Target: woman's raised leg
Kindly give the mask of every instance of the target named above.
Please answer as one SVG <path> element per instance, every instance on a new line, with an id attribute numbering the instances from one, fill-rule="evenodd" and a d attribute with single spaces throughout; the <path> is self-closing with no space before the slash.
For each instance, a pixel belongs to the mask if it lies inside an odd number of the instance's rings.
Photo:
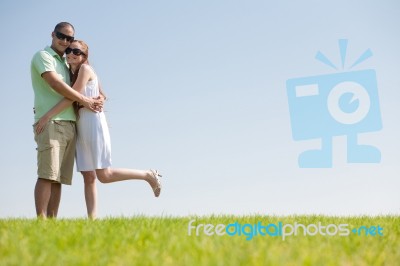
<path id="1" fill-rule="evenodd" d="M 143 180 L 148 182 L 152 188 L 155 195 L 157 197 L 159 196 L 161 189 L 161 184 L 159 178 L 161 176 L 157 171 L 153 170 L 138 170 L 134 169 L 112 168 L 106 168 L 104 169 L 96 169 L 96 175 L 100 182 L 104 183 L 108 183 L 121 181 L 126 180 Z"/>

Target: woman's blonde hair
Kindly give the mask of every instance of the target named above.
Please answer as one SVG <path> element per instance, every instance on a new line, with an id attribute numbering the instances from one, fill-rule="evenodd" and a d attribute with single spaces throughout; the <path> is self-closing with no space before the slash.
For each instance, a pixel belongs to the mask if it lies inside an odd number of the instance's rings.
<path id="1" fill-rule="evenodd" d="M 79 50 L 81 50 L 85 59 L 79 66 L 78 64 L 77 71 L 76 69 L 75 73 L 72 73 L 71 69 L 69 70 L 70 72 L 71 88 L 73 86 L 77 79 L 79 73 L 80 67 L 83 65 L 81 64 L 86 64 L 90 65 L 89 60 L 89 48 L 87 44 L 84 41 L 80 40 L 75 40 L 71 43 L 79 43 L 82 49 Z M 76 115 L 77 119 L 79 119 L 79 109 L 83 106 L 80 106 L 78 102 L 74 102 L 73 105 Z M 99 88 L 99 92 L 106 100 L 106 96 L 102 88 L 100 83 L 98 83 Z"/>
<path id="2" fill-rule="evenodd" d="M 73 86 L 77 79 L 79 72 L 79 70 L 82 64 L 86 64 L 90 65 L 89 62 L 88 57 L 89 59 L 89 48 L 87 44 L 84 41 L 80 40 L 75 40 L 71 43 L 78 43 L 81 45 L 82 49 L 79 49 L 83 52 L 82 56 L 86 59 L 77 67 L 77 70 L 73 74 L 70 68 L 70 72 L 71 86 Z"/>

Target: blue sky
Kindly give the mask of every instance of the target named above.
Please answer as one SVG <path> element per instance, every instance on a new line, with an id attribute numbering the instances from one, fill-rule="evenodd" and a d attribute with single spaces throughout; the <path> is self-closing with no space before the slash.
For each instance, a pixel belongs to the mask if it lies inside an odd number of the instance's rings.
<path id="1" fill-rule="evenodd" d="M 400 144 L 399 140 L 400 88 L 400 39 L 398 33 L 400 5 L 397 1 L 256 1 L 73 1 L 55 5 L 50 1 L 42 1 L 38 4 L 7 0 L 0 3 L 0 19 L 2 62 L 0 66 L 4 101 L 0 108 L 4 116 L 1 136 L 2 152 L 0 156 L 3 173 L 0 182 L 0 217 L 35 217 L 33 190 L 36 180 L 36 155 L 32 129 L 33 92 L 31 87 L 29 67 L 32 54 L 51 43 L 50 34 L 59 21 L 70 21 L 76 28 L 76 38 L 86 41 L 90 48 L 90 60 L 97 72 L 109 97 L 106 109 L 111 134 L 113 166 L 140 169 L 157 168 L 164 174 L 161 198 L 155 199 L 148 185 L 143 182 L 129 181 L 106 185 L 99 183 L 99 217 L 136 214 L 175 215 L 223 213 L 236 214 L 369 214 L 400 213 L 399 172 Z M 382 152 L 382 161 L 378 164 L 347 164 L 346 159 L 346 137 L 335 137 L 333 141 L 333 167 L 326 169 L 306 169 L 297 167 L 297 157 L 301 152 L 319 146 L 318 140 L 294 141 L 292 137 L 285 81 L 291 78 L 339 73 L 314 59 L 316 52 L 321 51 L 335 63 L 340 64 L 338 39 L 348 39 L 347 59 L 351 63 L 369 47 L 374 55 L 352 70 L 372 69 L 376 70 L 383 126 L 382 131 L 360 134 L 359 142 L 377 146 Z M 59 215 L 63 217 L 82 217 L 86 216 L 82 178 L 79 173 L 75 173 L 72 187 L 64 187 Z"/>

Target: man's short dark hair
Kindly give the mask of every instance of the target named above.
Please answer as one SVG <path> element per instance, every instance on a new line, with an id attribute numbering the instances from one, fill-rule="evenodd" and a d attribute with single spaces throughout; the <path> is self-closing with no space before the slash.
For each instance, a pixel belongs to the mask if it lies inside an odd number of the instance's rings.
<path id="1" fill-rule="evenodd" d="M 75 30 L 72 24 L 68 22 L 61 22 L 57 24 L 54 29 L 54 32 L 58 32 L 59 31 L 63 28 L 67 27 L 71 27 L 75 33 Z"/>

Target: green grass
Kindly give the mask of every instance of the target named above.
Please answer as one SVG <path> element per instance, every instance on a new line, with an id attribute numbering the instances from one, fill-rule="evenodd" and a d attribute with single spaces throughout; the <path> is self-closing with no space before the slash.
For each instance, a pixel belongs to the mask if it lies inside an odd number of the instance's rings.
<path id="1" fill-rule="evenodd" d="M 229 216 L 151 217 L 140 216 L 129 218 L 109 218 L 92 221 L 84 219 L 39 220 L 33 219 L 0 219 L 0 265 L 397 265 L 400 261 L 400 216 L 354 217 L 304 216 L 255 216 Z M 338 236 L 305 235 L 289 236 L 283 241 L 281 236 L 256 236 L 251 240 L 246 240 L 246 236 L 213 235 L 209 237 L 203 233 L 196 237 L 196 231 L 192 229 L 192 235 L 188 236 L 188 224 L 191 219 L 197 220 L 192 225 L 207 224 L 229 224 L 237 221 L 242 224 L 260 222 L 264 225 L 281 222 L 287 224 L 301 223 L 305 225 L 322 223 L 322 225 L 335 224 L 348 224 L 350 229 L 364 225 L 369 227 L 378 225 L 383 228 L 383 236 L 359 235 Z"/>

